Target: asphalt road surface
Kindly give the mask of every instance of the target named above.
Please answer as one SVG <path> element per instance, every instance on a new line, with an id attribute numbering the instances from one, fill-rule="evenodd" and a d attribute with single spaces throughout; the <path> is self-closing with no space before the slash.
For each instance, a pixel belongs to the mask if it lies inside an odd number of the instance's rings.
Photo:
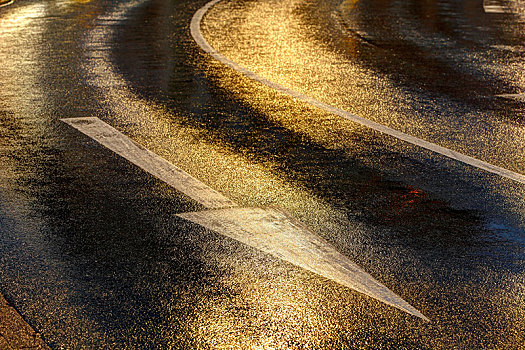
<path id="1" fill-rule="evenodd" d="M 525 336 L 525 3 L 521 0 L 434 0 L 422 1 L 352 0 L 236 0 L 208 1 L 144 0 L 19 0 L 0 8 L 0 291 L 51 348 L 296 349 L 524 349 Z"/>

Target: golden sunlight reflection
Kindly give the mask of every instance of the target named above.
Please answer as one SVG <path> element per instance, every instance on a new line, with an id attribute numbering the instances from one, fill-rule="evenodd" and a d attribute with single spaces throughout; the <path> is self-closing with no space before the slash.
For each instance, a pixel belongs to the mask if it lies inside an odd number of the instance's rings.
<path id="1" fill-rule="evenodd" d="M 174 327 L 185 327 L 183 333 L 204 348 L 219 349 L 243 348 L 248 349 L 289 349 L 298 344 L 306 344 L 310 348 L 335 347 L 356 338 L 365 343 L 380 330 L 381 334 L 393 334 L 408 343 L 429 334 L 431 339 L 439 339 L 440 325 L 415 323 L 412 318 L 339 285 L 221 236 L 209 234 L 206 241 L 199 242 L 203 262 L 218 275 L 216 282 L 222 287 L 219 293 L 214 286 L 204 286 L 198 291 L 192 315 L 172 316 L 174 305 L 168 300 L 159 300 L 171 317 L 184 317 L 184 321 L 174 320 Z M 257 162 L 252 155 L 229 146 L 207 129 L 193 126 L 190 117 L 146 99 L 133 92 L 132 86 L 115 67 L 108 43 L 113 34 L 111 25 L 104 24 L 93 29 L 86 37 L 87 60 L 85 71 L 93 85 L 99 90 L 109 108 L 107 122 L 139 143 L 240 204 L 250 206 L 276 205 L 285 209 L 315 232 L 333 242 L 345 242 L 346 252 L 359 256 L 368 255 L 367 246 L 358 244 L 375 235 L 373 228 L 348 218 L 345 211 L 317 197 L 305 186 L 285 177 L 273 161 Z M 236 8 L 233 2 L 221 3 L 205 21 L 206 31 L 214 45 L 233 59 L 238 59 L 257 72 L 277 81 L 307 92 L 318 89 L 328 97 L 334 90 L 337 98 L 348 95 L 348 99 L 361 100 L 360 109 L 375 98 L 366 92 L 375 92 L 377 84 L 386 89 L 395 89 L 390 82 L 334 56 L 328 49 L 301 36 L 294 14 L 299 1 L 291 1 L 292 6 L 282 6 L 283 2 L 248 2 L 248 8 Z M 268 88 L 259 86 L 200 56 L 197 61 L 208 74 L 270 119 L 314 139 L 330 148 L 346 147 L 350 153 L 353 148 L 364 147 L 359 139 L 367 130 L 288 98 L 283 98 Z M 383 253 L 389 267 L 376 266 L 376 262 L 370 260 L 369 267 L 378 271 L 375 275 L 380 281 L 418 302 L 421 308 L 432 309 L 424 300 L 444 300 L 434 313 L 444 315 L 454 302 L 442 297 L 447 288 L 432 284 L 432 278 L 422 281 L 396 281 L 388 271 L 406 269 L 408 262 L 419 261 L 409 250 L 392 244 Z M 126 19 L 133 6 L 140 6 L 143 1 L 137 1 L 118 7 L 105 19 Z M 433 266 L 418 263 L 416 276 L 433 276 Z M 401 200 L 408 205 L 416 204 L 421 192 L 416 189 Z M 317 82 L 327 77 L 328 82 L 349 81 L 352 85 L 347 88 Z M 465 335 L 448 333 L 451 345 L 460 343 Z M 258 52 L 239 50 L 239 42 L 249 42 L 250 49 L 257 48 Z M 476 284 L 464 287 L 470 295 L 476 295 Z M 496 310 L 498 303 L 490 313 L 506 313 L 508 309 Z M 222 17 L 223 11 L 230 11 L 227 20 Z M 398 328 L 406 329 L 406 334 L 399 334 Z M 314 48 L 320 57 L 311 56 Z M 251 30 L 262 37 L 252 37 Z M 283 63 L 275 70 L 275 62 Z M 357 78 L 341 80 L 350 75 Z"/>
<path id="2" fill-rule="evenodd" d="M 343 212 L 338 214 L 329 206 L 313 196 L 299 185 L 288 183 L 277 174 L 273 173 L 275 165 L 271 163 L 258 164 L 246 156 L 230 149 L 205 131 L 188 125 L 185 121 L 186 116 L 177 114 L 153 102 L 145 100 L 131 91 L 125 78 L 115 70 L 107 51 L 98 49 L 104 46 L 104 41 L 111 36 L 110 29 L 100 26 L 92 31 L 87 44 L 88 49 L 103 59 L 91 60 L 90 65 L 85 67 L 90 76 L 91 82 L 102 90 L 107 101 L 111 106 L 111 119 L 114 126 L 136 140 L 141 144 L 208 184 L 213 184 L 214 188 L 243 205 L 276 205 L 284 207 L 293 214 L 297 213 L 301 220 L 301 212 L 319 212 L 321 217 L 330 217 L 332 222 L 340 220 L 346 223 Z"/>
<path id="3" fill-rule="evenodd" d="M 488 112 L 470 112 L 466 114 L 456 113 L 453 120 L 445 115 L 439 115 L 433 106 L 424 107 L 429 110 L 413 108 L 415 101 L 412 93 L 389 78 L 355 62 L 352 58 L 359 54 L 356 38 L 350 39 L 345 35 L 344 44 L 336 43 L 337 39 L 325 39 L 332 36 L 337 37 L 342 35 L 333 31 L 342 26 L 331 13 L 314 13 L 321 17 L 326 15 L 327 20 L 321 21 L 326 27 L 310 22 L 302 12 L 315 11 L 302 1 L 294 0 L 284 2 L 273 0 L 270 1 L 241 3 L 236 1 L 223 1 L 214 6 L 208 13 L 202 25 L 203 34 L 213 48 L 231 60 L 261 76 L 291 89 L 350 112 L 415 136 L 520 173 L 525 173 L 525 162 L 522 156 L 525 152 L 524 126 L 517 123 L 503 123 Z M 497 74 L 504 74 L 516 84 L 525 85 L 525 76 L 518 76 L 515 69 L 495 62 L 487 65 L 488 69 L 498 70 Z M 352 10 L 355 4 L 347 1 L 341 8 L 342 15 Z M 257 107 L 256 97 L 240 95 L 247 103 Z M 274 115 L 270 117 L 286 123 L 286 116 Z M 463 124 L 472 120 L 468 132 L 463 129 Z M 439 104 L 444 102 L 437 100 L 431 104 Z"/>
<path id="4" fill-rule="evenodd" d="M 41 3 L 37 3 L 20 7 L 9 13 L 9 15 L 4 17 L 0 17 L 0 34 L 6 34 L 16 32 L 21 32 L 33 20 L 46 15 L 46 5 Z"/>
<path id="5" fill-rule="evenodd" d="M 28 227 L 45 230 L 48 220 L 37 207 L 39 192 L 51 191 L 47 186 L 46 175 L 41 175 L 42 163 L 34 167 L 34 162 L 42 161 L 49 150 L 56 150 L 63 141 L 62 135 L 56 136 L 50 129 L 48 86 L 44 80 L 48 77 L 50 67 L 46 65 L 43 55 L 48 59 L 53 59 L 53 48 L 46 40 L 46 33 L 49 23 L 46 19 L 51 13 L 52 2 L 44 1 L 30 4 L 20 1 L 16 7 L 10 7 L 0 18 L 0 185 L 2 189 L 2 205 L 7 204 L 3 217 Z M 56 317 L 69 317 L 79 320 L 83 319 L 85 327 L 96 329 L 95 322 L 86 317 L 82 307 L 68 310 L 57 309 L 59 305 L 70 304 L 69 298 L 78 298 L 74 291 L 51 295 L 52 291 L 45 289 L 38 291 L 45 302 L 41 305 L 37 302 L 31 306 L 39 310 L 24 310 L 28 315 L 35 312 L 41 315 L 52 315 Z M 15 238 L 21 243 L 29 248 L 34 257 L 48 256 L 56 247 L 46 239 L 40 240 L 15 227 L 16 232 L 24 232 Z M 10 291 L 21 297 L 32 290 L 41 287 L 41 276 L 35 276 L 23 271 L 20 276 L 29 276 L 21 286 L 14 282 Z M 52 269 L 45 271 L 46 278 L 52 281 L 63 281 L 63 276 L 67 276 L 73 268 L 55 261 Z M 69 332 L 73 333 L 73 329 L 58 329 L 58 332 Z M 51 318 L 44 317 L 49 323 Z M 15 219 L 11 219 L 10 215 L 15 215 Z M 15 204 L 10 208 L 10 201 Z M 42 329 L 47 326 L 41 324 Z"/>
<path id="6" fill-rule="evenodd" d="M 207 41 L 223 55 L 265 78 L 348 111 L 374 120 L 422 138 L 520 173 L 525 173 L 525 127 L 516 123 L 503 123 L 489 116 L 471 115 L 463 117 L 472 121 L 480 118 L 484 121 L 465 130 L 461 124 L 467 120 L 447 122 L 445 117 L 434 115 L 429 116 L 413 110 L 411 97 L 401 90 L 390 80 L 353 62 L 339 52 L 329 48 L 327 44 L 316 39 L 317 27 L 310 28 L 310 23 L 305 23 L 298 14 L 303 9 L 300 1 L 292 0 L 283 4 L 271 1 L 240 3 L 233 1 L 220 2 L 208 12 L 202 24 L 203 33 Z M 216 84 L 233 93 L 240 99 L 270 120 L 330 149 L 341 149 L 350 156 L 372 166 L 377 167 L 367 156 L 371 147 L 377 147 L 380 143 L 382 149 L 411 154 L 416 158 L 421 153 L 420 149 L 388 137 L 379 137 L 378 133 L 277 92 L 266 86 L 252 81 L 228 69 L 214 59 L 203 59 L 203 64 L 210 66 L 205 71 Z M 525 207 L 525 202 L 515 200 L 521 193 L 525 196 L 525 188 L 503 178 L 492 178 L 488 186 L 498 193 L 505 193 L 508 209 L 521 216 Z M 480 170 L 467 167 L 468 176 L 475 176 Z M 359 50 L 351 49 L 355 55 Z"/>
<path id="7" fill-rule="evenodd" d="M 339 6 L 339 9 L 344 12 L 351 11 L 356 7 L 356 4 L 360 1 L 358 0 L 345 0 L 344 2 L 343 0 Z"/>
<path id="8" fill-rule="evenodd" d="M 424 115 L 411 109 L 412 97 L 391 80 L 355 63 L 350 58 L 359 56 L 359 45 L 355 39 L 347 39 L 344 53 L 334 50 L 325 42 L 315 39 L 320 28 L 310 26 L 301 14 L 305 7 L 304 2 L 294 0 L 285 2 L 271 1 L 249 2 L 222 1 L 209 11 L 203 22 L 202 30 L 210 45 L 229 59 L 265 78 L 338 107 L 443 145 L 525 174 L 524 150 L 525 142 L 525 129 L 519 124 L 501 123 L 488 116 L 474 114 L 464 117 L 484 120 L 474 131 L 464 132 L 459 124 L 447 123 L 446 117 Z M 249 282 L 243 284 L 246 288 L 236 287 L 235 306 L 249 300 L 254 302 L 246 310 L 273 310 L 267 314 L 257 313 L 252 320 L 247 317 L 240 322 L 235 318 L 228 302 L 216 303 L 209 309 L 202 308 L 201 318 L 196 323 L 197 334 L 214 334 L 218 339 L 213 348 L 221 348 L 220 344 L 241 346 L 248 343 L 247 348 L 287 348 L 286 334 L 290 332 L 296 337 L 309 332 L 319 341 L 311 343 L 312 348 L 321 347 L 334 331 L 351 338 L 361 336 L 367 321 L 351 318 L 347 313 L 340 319 L 356 327 L 342 330 L 321 312 L 326 305 L 317 304 L 315 294 L 307 284 L 296 281 L 294 285 L 301 287 L 289 294 L 268 294 L 268 288 L 258 287 L 248 290 Z M 276 92 L 265 86 L 252 82 L 212 59 L 202 58 L 199 63 L 203 65 L 209 78 L 272 121 L 330 149 L 343 149 L 351 156 L 358 155 L 365 158 L 371 144 L 381 143 L 384 148 L 390 149 L 395 141 L 380 139 L 372 132 Z M 499 341 L 509 347 L 518 343 L 524 338 L 519 333 L 524 327 L 516 324 L 525 309 L 522 297 L 516 297 L 497 289 L 480 290 L 478 282 L 468 283 L 451 279 L 451 285 L 462 290 L 468 303 L 484 303 L 487 299 L 492 301 L 490 311 L 473 309 L 467 317 L 482 317 L 478 313 L 509 321 L 499 322 L 491 333 L 495 336 L 505 334 Z M 435 310 L 438 319 L 447 315 L 447 308 L 455 308 L 460 301 L 455 299 L 444 286 L 436 284 L 424 276 L 450 273 L 446 271 L 438 271 L 430 264 L 419 264 L 417 274 L 423 282 L 426 295 L 418 300 L 440 299 L 446 300 L 442 310 Z M 413 187 L 394 196 L 394 217 L 384 219 L 401 221 L 414 213 L 418 207 L 429 200 L 422 189 Z M 525 207 L 523 202 L 524 188 L 505 180 L 495 179 L 486 186 L 508 198 L 508 210 L 522 216 Z M 432 347 L 443 347 L 442 332 L 446 322 L 439 322 L 428 329 L 419 328 L 415 334 L 408 332 L 405 341 L 426 334 L 430 336 L 427 344 Z M 493 271 L 480 271 L 486 279 L 483 285 L 504 285 L 522 290 L 513 273 L 502 277 Z M 260 332 L 247 333 L 246 329 L 259 329 L 273 322 L 280 325 L 281 340 L 265 338 Z M 448 338 L 445 343 L 452 346 L 472 342 L 478 335 L 447 332 Z M 240 268 L 228 282 L 233 284 L 257 267 Z M 422 292 L 421 287 L 404 284 L 399 288 L 412 296 Z M 405 250 L 390 260 L 392 270 L 403 260 Z M 283 324 L 273 321 L 283 314 L 291 321 Z M 352 11 L 355 3 L 347 2 L 340 11 Z M 253 284 L 263 283 L 255 274 L 249 281 Z M 424 238 L 426 226 L 423 222 L 420 234 Z M 389 323 L 380 331 L 391 332 Z M 452 323 L 465 321 L 459 315 Z M 407 145 L 395 149 L 403 148 L 403 152 L 410 152 Z M 297 299 L 285 300 L 292 295 L 300 295 Z M 325 298 L 324 302 L 329 304 L 332 298 Z M 279 281 L 281 292 L 284 281 Z M 473 306 L 463 305 L 468 311 Z M 291 308 L 278 308 L 284 304 Z M 424 215 L 435 215 L 430 211 Z"/>
<path id="9" fill-rule="evenodd" d="M 73 53 L 65 43 L 53 54 L 75 55 L 82 51 L 83 70 L 79 79 L 69 77 L 68 83 L 88 79 L 108 114 L 104 120 L 139 143 L 242 205 L 251 206 L 276 206 L 284 209 L 314 232 L 328 240 L 347 256 L 359 257 L 363 268 L 408 301 L 429 312 L 436 322 L 423 324 L 416 318 L 338 284 L 225 237 L 191 228 L 196 235 L 206 235 L 198 245 L 202 270 L 210 276 L 196 278 L 210 283 L 182 286 L 164 291 L 158 301 L 163 318 L 173 320 L 173 334 L 164 334 L 174 348 L 180 348 L 177 337 L 189 339 L 203 349 L 338 349 L 354 343 L 364 346 L 378 343 L 426 344 L 430 348 L 467 346 L 473 337 L 496 338 L 503 349 L 522 341 L 525 300 L 523 277 L 510 272 L 504 276 L 481 265 L 475 277 L 484 279 L 467 284 L 464 276 L 450 275 L 452 268 L 429 260 L 403 241 L 405 234 L 349 216 L 349 205 L 314 191 L 317 182 L 310 186 L 285 173 L 278 160 L 256 158 L 257 149 L 241 150 L 227 143 L 206 126 L 195 126 L 191 116 L 140 96 L 115 64 L 114 29 L 126 30 L 122 22 L 130 18 L 130 10 L 146 1 L 121 2 L 99 21 L 91 21 L 99 13 L 87 10 L 76 17 L 74 23 L 91 29 Z M 347 38 L 342 55 L 314 35 L 325 35 L 318 27 L 305 31 L 301 9 L 309 3 L 301 0 L 247 1 L 243 7 L 234 0 L 220 3 L 204 21 L 205 33 L 215 47 L 233 60 L 274 81 L 359 114 L 426 137 L 426 127 L 439 131 L 446 122 L 438 117 L 431 123 L 422 116 L 410 114 L 410 98 L 390 80 L 352 62 L 360 55 L 360 43 L 354 38 Z M 31 135 L 32 148 L 44 147 L 46 142 L 60 142 L 46 152 L 66 147 L 64 135 L 48 136 L 45 123 L 56 122 L 56 115 L 50 115 L 46 89 L 57 81 L 41 83 L 47 72 L 42 56 L 48 52 L 39 18 L 49 15 L 50 6 L 82 6 L 92 0 L 62 0 L 21 6 L 0 19 L 0 82 L 6 82 L 0 90 L 0 107 L 9 106 L 13 113 L 1 116 L 0 131 Z M 247 80 L 204 55 L 199 55 L 191 62 L 219 86 L 234 94 L 264 117 L 329 150 L 343 150 L 346 155 L 361 154 L 365 164 L 375 166 L 374 141 L 396 149 L 409 148 L 394 141 L 380 139 L 374 132 Z M 427 200 L 425 190 L 416 187 L 404 188 L 390 201 L 398 220 Z M 519 153 L 525 141 L 524 129 L 507 125 L 492 130 L 502 137 L 501 148 L 509 147 L 511 138 L 518 138 L 513 153 Z M 479 317 L 483 332 L 462 333 L 448 326 L 468 323 L 470 315 L 456 313 L 457 321 L 446 318 L 455 307 Z M 515 154 L 492 153 L 484 148 L 483 156 L 522 170 L 525 165 Z M 3 160 L 0 175 L 16 182 L 15 157 Z M 59 297 L 65 305 L 70 297 L 83 301 L 82 291 L 72 288 Z M 74 318 L 89 319 L 92 313 L 81 305 L 73 310 Z M 177 308 L 187 300 L 196 301 L 189 314 L 183 314 Z M 60 312 L 50 303 L 38 311 L 45 315 Z M 88 329 L 103 333 L 103 324 L 92 320 Z M 365 179 L 361 183 L 349 182 L 341 186 L 369 186 L 373 180 Z M 357 1 L 345 1 L 343 11 L 352 11 Z M 424 233 L 416 232 L 414 247 L 424 240 Z M 505 319 L 506 323 L 493 328 L 493 319 Z M 382 247 L 376 247 L 381 235 L 387 238 Z M 416 121 L 407 126 L 407 112 Z M 129 284 L 142 282 L 130 275 Z M 46 219 L 36 215 L 28 219 L 35 221 Z M 329 173 L 318 177 L 347 176 Z M 500 184 L 496 180 L 493 186 L 503 193 Z M 79 38 L 73 36 L 63 41 L 74 42 Z M 458 289 L 464 298 L 457 301 Z M 153 294 L 145 287 L 144 296 Z M 457 148 L 471 149 L 458 143 Z M 62 97 L 58 86 L 55 95 Z M 461 133 L 456 139 L 468 138 Z"/>
<path id="10" fill-rule="evenodd" d="M 343 314 L 346 320 L 370 312 L 382 319 L 398 319 L 410 321 L 402 312 L 392 312 L 391 307 L 335 284 L 310 273 L 274 259 L 265 254 L 223 238 L 215 240 L 211 236 L 209 243 L 202 241 L 202 259 L 224 273 L 220 281 L 231 293 L 202 295 L 202 302 L 195 305 L 195 313 L 184 325 L 192 337 L 214 349 L 239 348 L 288 348 L 301 338 L 314 347 L 320 346 L 343 327 L 333 320 L 335 311 Z M 272 162 L 259 163 L 226 145 L 204 129 L 190 126 L 185 116 L 168 110 L 162 106 L 142 98 L 133 92 L 125 78 L 115 70 L 104 42 L 112 36 L 111 27 L 99 26 L 87 36 L 86 48 L 101 59 L 91 60 L 86 67 L 91 83 L 103 93 L 110 108 L 109 123 L 141 144 L 242 205 L 258 206 L 273 205 L 283 208 L 319 235 L 336 240 L 359 240 L 360 235 L 370 235 L 369 229 L 348 219 L 344 213 L 311 194 L 308 189 L 281 176 Z M 128 8 L 116 8 L 114 17 L 125 18 Z M 224 250 L 234 249 L 231 254 L 225 254 Z M 323 297 L 329 288 L 329 297 Z M 374 276 L 381 280 L 383 276 Z"/>
<path id="11" fill-rule="evenodd" d="M 46 5 L 41 3 L 36 3 L 38 4 L 27 5 L 16 9 L 7 16 L 5 17 L 0 17 L 0 33 L 9 33 L 23 30 L 31 21 L 40 17 L 45 16 L 46 12 Z"/>
<path id="12" fill-rule="evenodd" d="M 44 28 L 37 24 L 40 18 L 47 14 L 47 6 L 43 2 L 16 8 L 6 16 L 0 17 L 0 61 L 2 65 L 0 69 L 0 80 L 4 82 L 0 91 L 4 103 L 14 106 L 20 113 L 38 113 L 30 97 L 38 98 L 39 86 L 38 78 L 41 74 L 38 62 L 38 53 L 34 46 L 34 42 L 38 42 L 44 32 Z"/>

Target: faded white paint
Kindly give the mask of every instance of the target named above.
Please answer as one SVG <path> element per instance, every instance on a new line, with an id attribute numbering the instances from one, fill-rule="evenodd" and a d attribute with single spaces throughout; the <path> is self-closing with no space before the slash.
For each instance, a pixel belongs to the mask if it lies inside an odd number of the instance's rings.
<path id="1" fill-rule="evenodd" d="M 159 156 L 139 145 L 117 130 L 97 118 L 91 117 L 79 118 L 62 119 L 62 121 L 72 126 L 114 152 L 156 177 L 208 208 L 220 208 L 236 206 L 235 203 L 221 194 Z"/>
<path id="2" fill-rule="evenodd" d="M 491 0 L 484 0 L 483 3 L 483 7 L 485 12 L 488 13 L 506 13 L 505 8 L 501 5 L 499 1 Z"/>
<path id="3" fill-rule="evenodd" d="M 424 315 L 367 273 L 358 266 L 336 250 L 327 242 L 281 211 L 273 208 L 231 208 L 189 213 L 177 214 L 181 217 L 212 230 L 317 274 L 388 304 L 424 320 L 429 321 Z"/>
<path id="4" fill-rule="evenodd" d="M 504 98 L 517 100 L 523 102 L 525 102 L 525 93 L 521 93 L 523 94 L 502 94 L 496 96 Z"/>

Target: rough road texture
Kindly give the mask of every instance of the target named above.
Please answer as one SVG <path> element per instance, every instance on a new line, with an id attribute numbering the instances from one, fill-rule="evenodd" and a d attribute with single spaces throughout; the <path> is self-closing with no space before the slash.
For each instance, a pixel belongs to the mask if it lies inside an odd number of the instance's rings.
<path id="1" fill-rule="evenodd" d="M 18 312 L 12 307 L 8 303 L 2 295 L 0 295 L 0 350 L 29 349 L 49 349 L 49 347 L 44 343 L 39 334 L 35 332 L 31 326 L 25 322 Z"/>

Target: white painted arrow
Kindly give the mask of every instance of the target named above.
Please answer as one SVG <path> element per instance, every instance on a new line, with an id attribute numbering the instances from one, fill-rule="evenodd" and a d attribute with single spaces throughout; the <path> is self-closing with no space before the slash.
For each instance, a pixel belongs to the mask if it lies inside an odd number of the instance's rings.
<path id="1" fill-rule="evenodd" d="M 327 242 L 290 217 L 282 211 L 274 208 L 230 208 L 189 213 L 178 214 L 178 216 L 198 224 L 286 261 L 381 301 L 427 321 L 430 321 L 423 314 L 416 309 L 360 268 L 359 266 L 337 251 Z"/>
<path id="2" fill-rule="evenodd" d="M 211 210 L 179 214 L 178 216 L 267 253 L 355 290 L 425 320 L 430 321 L 424 315 L 333 248 L 330 244 L 313 233 L 303 225 L 278 209 L 268 208 L 240 208 L 231 200 L 193 177 L 184 171 L 136 143 L 114 128 L 97 118 L 79 118 L 61 119 L 66 123 L 163 181 L 177 189 Z"/>

